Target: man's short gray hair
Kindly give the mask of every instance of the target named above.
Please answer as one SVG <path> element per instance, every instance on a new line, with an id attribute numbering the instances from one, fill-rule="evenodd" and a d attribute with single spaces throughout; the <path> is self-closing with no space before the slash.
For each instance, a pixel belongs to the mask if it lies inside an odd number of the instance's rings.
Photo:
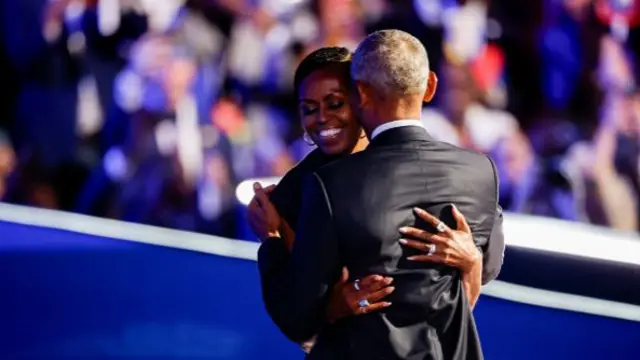
<path id="1" fill-rule="evenodd" d="M 426 50 L 420 41 L 408 33 L 398 30 L 381 30 L 368 35 L 357 48 L 353 57 L 350 72 L 353 80 L 360 81 L 371 86 L 375 92 L 383 96 L 398 96 L 419 94 L 423 95 L 426 91 L 429 74 L 429 63 Z"/>

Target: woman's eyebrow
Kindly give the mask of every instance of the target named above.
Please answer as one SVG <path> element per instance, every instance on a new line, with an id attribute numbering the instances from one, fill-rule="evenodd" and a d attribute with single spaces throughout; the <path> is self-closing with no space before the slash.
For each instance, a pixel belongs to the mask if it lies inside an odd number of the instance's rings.
<path id="1" fill-rule="evenodd" d="M 347 93 L 343 90 L 339 89 L 335 89 L 328 92 L 330 93 L 326 95 L 323 97 L 323 101 L 324 100 L 331 96 L 340 95 L 344 96 Z M 302 98 L 298 100 L 298 103 L 316 103 L 319 102 L 313 99 L 306 98 Z"/>

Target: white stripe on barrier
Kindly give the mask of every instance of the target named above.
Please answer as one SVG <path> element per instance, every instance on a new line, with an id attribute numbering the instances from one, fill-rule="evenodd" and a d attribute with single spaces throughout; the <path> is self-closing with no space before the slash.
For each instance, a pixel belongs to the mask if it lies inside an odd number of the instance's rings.
<path id="1" fill-rule="evenodd" d="M 86 234 L 148 244 L 196 251 L 229 257 L 251 260 L 257 260 L 257 243 L 224 238 L 151 226 L 94 217 L 71 213 L 0 203 L 0 221 L 4 221 L 28 225 L 64 230 Z"/>
<path id="2" fill-rule="evenodd" d="M 201 252 L 222 256 L 256 261 L 258 247 L 257 243 L 162 228 L 57 211 L 0 203 L 0 221 L 62 230 L 116 239 Z M 581 296 L 544 290 L 507 283 L 496 280 L 483 288 L 483 295 L 526 304 L 640 322 L 640 306 Z"/>
<path id="3" fill-rule="evenodd" d="M 640 322 L 640 306 L 600 299 L 539 289 L 495 280 L 482 288 L 482 294 L 487 296 L 515 302 L 549 308 L 565 310 L 593 315 L 603 316 L 638 322 Z"/>

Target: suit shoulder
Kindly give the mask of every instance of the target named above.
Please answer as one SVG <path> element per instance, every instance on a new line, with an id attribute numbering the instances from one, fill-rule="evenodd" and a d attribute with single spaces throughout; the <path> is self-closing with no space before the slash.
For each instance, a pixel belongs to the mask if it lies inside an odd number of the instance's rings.
<path id="1" fill-rule="evenodd" d="M 368 151 L 361 151 L 351 155 L 345 156 L 337 160 L 324 165 L 320 167 L 316 170 L 316 174 L 323 180 L 327 179 L 339 174 L 343 174 L 352 171 L 365 164 L 362 160 L 368 155 Z"/>
<path id="2" fill-rule="evenodd" d="M 490 170 L 491 174 L 495 174 L 495 164 L 491 158 L 487 154 L 474 150 L 462 148 L 451 144 L 442 142 L 441 145 L 446 148 L 457 156 L 461 160 L 467 163 L 475 166 L 481 168 L 486 171 Z"/>

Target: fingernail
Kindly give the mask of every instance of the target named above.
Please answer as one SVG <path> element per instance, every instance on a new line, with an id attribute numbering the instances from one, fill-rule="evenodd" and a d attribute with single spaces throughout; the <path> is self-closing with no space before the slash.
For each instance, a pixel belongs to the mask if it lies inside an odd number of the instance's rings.
<path id="1" fill-rule="evenodd" d="M 458 212 L 458 211 L 457 207 L 453 204 L 451 204 L 452 208 L 454 212 Z"/>
<path id="2" fill-rule="evenodd" d="M 423 212 L 423 210 L 417 207 L 414 207 L 413 209 L 414 211 L 419 213 L 422 212 Z"/>
<path id="3" fill-rule="evenodd" d="M 401 227 L 399 230 L 400 233 L 404 233 L 408 232 L 408 228 L 406 227 Z"/>
<path id="4" fill-rule="evenodd" d="M 402 244 L 406 245 L 408 242 L 406 239 L 399 239 L 398 242 L 400 242 Z"/>
<path id="5" fill-rule="evenodd" d="M 411 261 L 416 260 L 416 256 L 411 256 L 409 257 L 406 258 Z"/>
<path id="6" fill-rule="evenodd" d="M 253 185 L 254 190 L 259 190 L 261 187 L 261 185 L 257 182 L 256 181 Z"/>
<path id="7" fill-rule="evenodd" d="M 393 282 L 393 278 L 389 277 L 386 277 L 388 278 L 384 278 L 386 279 L 384 280 L 386 284 L 391 284 Z"/>
<path id="8" fill-rule="evenodd" d="M 392 305 L 392 303 L 390 302 L 384 302 L 383 305 L 384 307 L 388 307 Z"/>
<path id="9" fill-rule="evenodd" d="M 393 292 L 394 290 L 395 292 L 395 287 L 389 287 L 387 288 L 389 293 Z"/>

